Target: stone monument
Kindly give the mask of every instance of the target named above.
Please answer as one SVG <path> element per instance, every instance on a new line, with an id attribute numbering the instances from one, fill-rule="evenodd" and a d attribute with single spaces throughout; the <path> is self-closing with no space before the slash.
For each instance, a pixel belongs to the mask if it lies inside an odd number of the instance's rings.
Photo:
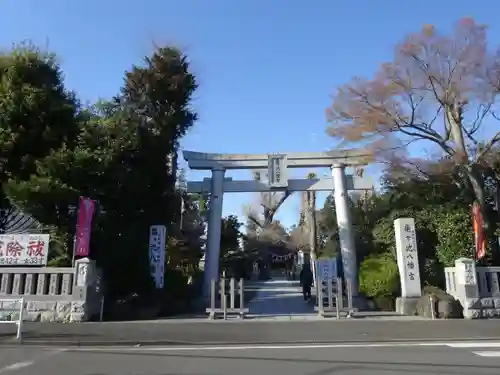
<path id="1" fill-rule="evenodd" d="M 396 242 L 396 252 L 398 268 L 400 277 L 401 293 L 401 297 L 397 298 L 396 303 L 396 311 L 404 315 L 413 315 L 416 309 L 417 304 L 422 294 L 416 234 L 415 226 L 415 222 L 413 218 L 400 218 L 394 221 L 395 236 Z"/>

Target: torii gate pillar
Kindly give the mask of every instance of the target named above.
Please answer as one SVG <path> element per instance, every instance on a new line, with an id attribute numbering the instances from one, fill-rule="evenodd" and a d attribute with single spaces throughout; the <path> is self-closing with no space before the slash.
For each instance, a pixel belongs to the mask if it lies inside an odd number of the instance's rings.
<path id="1" fill-rule="evenodd" d="M 223 211 L 223 190 L 225 170 L 222 168 L 212 169 L 211 188 L 207 226 L 207 241 L 205 255 L 204 291 L 209 297 L 211 280 L 219 280 L 219 274 L 220 250 L 221 228 L 221 223 Z"/>
<path id="2" fill-rule="evenodd" d="M 339 230 L 339 236 L 342 262 L 344 274 L 344 277 L 350 281 L 352 296 L 357 297 L 359 292 L 358 285 L 358 275 L 357 260 L 351 216 L 350 212 L 345 170 L 346 166 L 342 164 L 336 164 L 331 167 L 334 190 L 333 192 L 335 205 L 337 223 Z"/>

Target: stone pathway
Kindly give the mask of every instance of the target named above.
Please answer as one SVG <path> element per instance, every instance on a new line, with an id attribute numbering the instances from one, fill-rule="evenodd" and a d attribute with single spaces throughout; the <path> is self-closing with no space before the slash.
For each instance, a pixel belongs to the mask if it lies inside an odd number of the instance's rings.
<path id="1" fill-rule="evenodd" d="M 302 295 L 301 288 L 298 281 L 293 281 L 287 280 L 284 276 L 266 281 L 248 283 L 246 289 L 256 289 L 256 296 L 248 303 L 249 313 L 249 318 L 289 317 L 293 317 L 309 315 L 315 315 L 313 302 L 305 302 Z"/>

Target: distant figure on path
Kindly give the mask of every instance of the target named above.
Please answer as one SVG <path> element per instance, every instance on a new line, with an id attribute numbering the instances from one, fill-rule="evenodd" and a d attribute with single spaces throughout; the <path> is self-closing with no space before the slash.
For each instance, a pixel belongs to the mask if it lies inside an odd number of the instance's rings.
<path id="1" fill-rule="evenodd" d="M 302 290 L 304 298 L 305 302 L 306 301 L 310 300 L 311 296 L 311 289 L 313 282 L 313 274 L 308 264 L 304 264 L 304 265 L 300 273 L 300 285 L 302 286 Z"/>

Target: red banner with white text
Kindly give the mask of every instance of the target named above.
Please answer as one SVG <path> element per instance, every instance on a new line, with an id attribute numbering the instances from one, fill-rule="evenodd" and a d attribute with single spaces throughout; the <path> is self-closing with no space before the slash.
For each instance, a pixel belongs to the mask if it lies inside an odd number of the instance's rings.
<path id="1" fill-rule="evenodd" d="M 92 221 L 95 208 L 95 202 L 89 198 L 85 197 L 79 197 L 79 203 L 76 229 L 75 242 L 75 246 L 74 250 L 75 256 L 79 256 L 84 257 L 89 255 L 91 231 L 92 227 Z"/>

